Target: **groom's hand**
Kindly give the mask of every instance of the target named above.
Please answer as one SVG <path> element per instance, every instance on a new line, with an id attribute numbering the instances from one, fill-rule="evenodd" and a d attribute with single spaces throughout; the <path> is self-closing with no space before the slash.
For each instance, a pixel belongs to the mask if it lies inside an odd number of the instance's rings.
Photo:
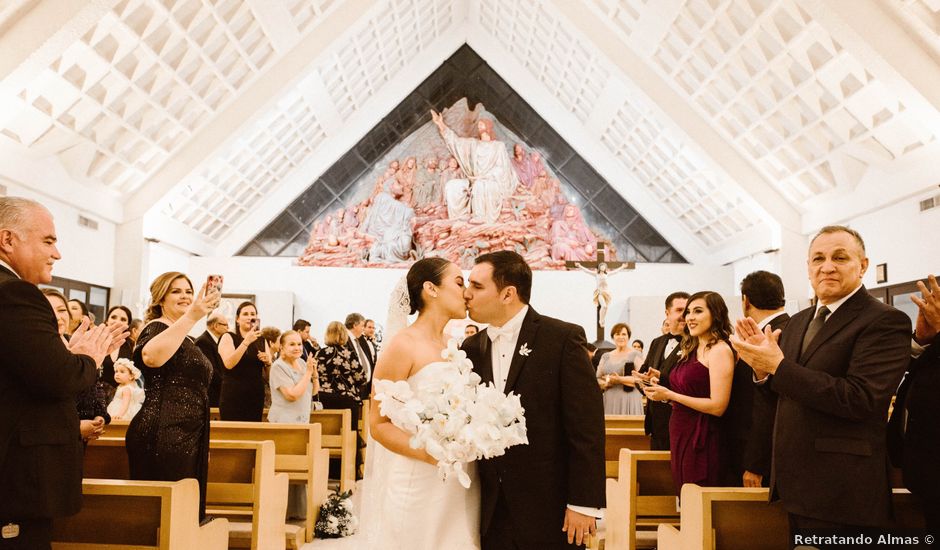
<path id="1" fill-rule="evenodd" d="M 596 518 L 576 512 L 567 507 L 566 509 L 564 524 L 562 531 L 567 533 L 568 543 L 574 543 L 580 546 L 587 541 L 588 535 L 593 536 L 596 532 Z"/>

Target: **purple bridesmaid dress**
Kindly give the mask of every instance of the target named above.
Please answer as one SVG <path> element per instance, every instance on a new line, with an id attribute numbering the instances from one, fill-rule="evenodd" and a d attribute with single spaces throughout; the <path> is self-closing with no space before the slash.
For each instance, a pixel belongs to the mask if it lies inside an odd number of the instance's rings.
<path id="1" fill-rule="evenodd" d="M 719 477 L 719 430 L 718 417 L 700 412 L 673 401 L 669 427 L 671 450 L 671 465 L 677 496 L 681 491 L 683 483 L 693 483 L 703 486 L 717 486 Z M 675 392 L 692 397 L 710 397 L 710 384 L 709 369 L 698 361 L 695 351 L 690 356 L 676 365 L 670 373 L 669 380 L 670 388 Z"/>

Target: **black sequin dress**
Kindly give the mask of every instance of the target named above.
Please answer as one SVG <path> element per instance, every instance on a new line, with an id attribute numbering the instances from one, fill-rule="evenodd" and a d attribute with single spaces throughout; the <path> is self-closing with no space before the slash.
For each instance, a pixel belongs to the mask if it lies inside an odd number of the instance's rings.
<path id="1" fill-rule="evenodd" d="M 160 368 L 150 368 L 143 364 L 142 349 L 147 342 L 168 328 L 165 323 L 152 322 L 141 330 L 134 352 L 134 363 L 141 366 L 146 388 L 146 398 L 141 409 L 134 417 L 127 430 L 126 442 L 131 478 L 138 480 L 175 481 L 187 478 L 196 478 L 200 486 L 200 518 L 204 517 L 209 445 L 209 414 L 208 389 L 211 372 L 211 365 L 196 345 L 187 337 L 173 356 Z"/>
<path id="2" fill-rule="evenodd" d="M 260 338 L 249 345 L 239 361 L 233 368 L 224 371 L 220 396 L 220 416 L 221 420 L 242 421 L 261 421 L 265 398 L 265 393 L 264 389 L 266 385 L 263 375 L 265 365 L 258 357 L 258 353 L 264 351 L 263 345 L 264 340 Z M 244 339 L 237 331 L 228 333 L 233 338 L 233 344 L 236 349 L 240 346 Z"/>

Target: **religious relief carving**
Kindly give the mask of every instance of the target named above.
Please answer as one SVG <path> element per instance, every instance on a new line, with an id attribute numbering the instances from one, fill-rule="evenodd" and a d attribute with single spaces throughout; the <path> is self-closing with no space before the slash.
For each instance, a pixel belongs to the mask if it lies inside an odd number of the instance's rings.
<path id="1" fill-rule="evenodd" d="M 475 256 L 492 250 L 511 249 L 519 252 L 535 269 L 563 269 L 566 261 L 583 261 L 593 257 L 597 240 L 610 242 L 590 229 L 577 206 L 569 201 L 558 179 L 546 167 L 537 151 L 531 151 L 479 104 L 470 111 L 465 98 L 439 114 L 432 111 L 432 121 L 408 136 L 386 156 L 368 179 L 357 183 L 361 193 L 344 207 L 328 213 L 313 226 L 307 248 L 298 260 L 299 265 L 358 267 L 392 266 L 429 256 L 441 256 L 469 268 Z M 512 143 L 512 156 L 506 143 Z"/>

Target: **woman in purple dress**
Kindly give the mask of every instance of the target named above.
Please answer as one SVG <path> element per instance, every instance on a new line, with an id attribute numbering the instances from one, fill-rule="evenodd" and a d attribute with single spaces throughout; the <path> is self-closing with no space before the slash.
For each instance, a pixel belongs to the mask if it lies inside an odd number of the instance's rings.
<path id="1" fill-rule="evenodd" d="M 669 388 L 654 384 L 646 389 L 647 398 L 659 401 L 671 401 L 673 408 L 669 426 L 673 480 L 678 495 L 684 483 L 693 483 L 703 486 L 716 486 L 719 478 L 719 418 L 725 411 L 729 402 L 735 358 L 728 341 L 732 330 L 727 306 L 719 294 L 708 290 L 690 296 L 684 315 L 686 326 L 681 345 L 681 360 L 669 373 Z"/>

